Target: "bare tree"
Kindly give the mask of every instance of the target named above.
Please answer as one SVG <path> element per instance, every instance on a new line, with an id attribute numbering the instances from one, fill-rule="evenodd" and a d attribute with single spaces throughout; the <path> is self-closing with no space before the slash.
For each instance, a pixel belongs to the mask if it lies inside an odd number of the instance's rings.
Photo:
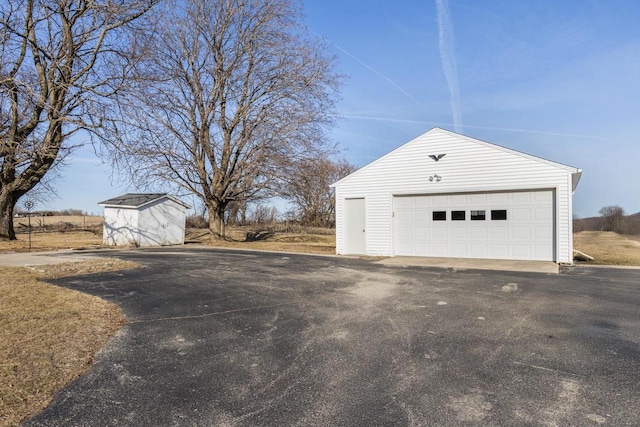
<path id="1" fill-rule="evenodd" d="M 225 238 L 225 213 L 231 203 L 242 204 L 268 195 L 278 185 L 282 163 L 322 147 L 326 129 L 334 115 L 334 102 L 339 78 L 333 71 L 333 58 L 325 54 L 327 47 L 319 41 L 313 40 L 299 23 L 300 11 L 294 0 L 184 0 L 173 3 L 166 10 L 161 32 L 154 42 L 154 55 L 139 70 L 140 75 L 154 78 L 154 83 L 141 85 L 130 96 L 131 105 L 122 116 L 129 132 L 112 153 L 116 165 L 129 171 L 138 185 L 164 181 L 197 195 L 207 207 L 212 238 Z"/>
<path id="2" fill-rule="evenodd" d="M 248 216 L 247 221 L 255 225 L 263 226 L 266 225 L 272 225 L 276 223 L 278 219 L 279 215 L 278 209 L 274 206 L 260 203 L 258 203 L 251 206 L 247 216 Z"/>
<path id="3" fill-rule="evenodd" d="M 133 39 L 131 31 L 134 22 L 149 10 L 158 0 L 96 0 L 92 1 L 72 0 L 3 0 L 0 6 L 0 238 L 16 239 L 12 219 L 14 207 L 20 198 L 35 187 L 42 179 L 73 147 L 69 142 L 71 136 L 82 129 L 91 130 L 109 110 L 105 103 L 123 84 L 132 65 L 130 52 Z"/>
<path id="4" fill-rule="evenodd" d="M 601 214 L 603 221 L 603 231 L 612 231 L 621 234 L 625 232 L 625 213 L 623 208 L 619 206 L 613 205 L 615 206 L 607 206 L 600 209 L 599 213 Z"/>
<path id="5" fill-rule="evenodd" d="M 291 165 L 281 196 L 287 199 L 293 203 L 299 221 L 304 225 L 328 227 L 334 225 L 335 203 L 334 193 L 328 186 L 356 170 L 356 167 L 343 160 L 332 160 L 325 157 L 306 158 Z"/>
<path id="6" fill-rule="evenodd" d="M 238 201 L 232 202 L 228 205 L 227 209 L 227 213 L 225 223 L 228 225 L 244 225 L 247 221 L 247 201 Z"/>

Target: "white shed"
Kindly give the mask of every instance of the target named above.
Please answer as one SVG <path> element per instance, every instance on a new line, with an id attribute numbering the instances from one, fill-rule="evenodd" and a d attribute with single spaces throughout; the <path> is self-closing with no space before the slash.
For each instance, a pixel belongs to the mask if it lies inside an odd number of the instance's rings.
<path id="1" fill-rule="evenodd" d="M 191 208 L 186 204 L 173 196 L 163 193 L 141 194 L 130 193 L 100 202 L 99 205 L 104 207 L 103 244 L 108 245 L 121 246 L 132 245 L 141 247 L 184 244 L 186 209 Z"/>
<path id="2" fill-rule="evenodd" d="M 417 256 L 551 261 L 558 263 L 572 263 L 573 238 L 572 231 L 572 196 L 582 173 L 581 169 L 564 165 L 441 129 L 434 128 L 333 184 L 336 200 L 336 250 L 338 254 L 360 254 L 376 256 Z"/>

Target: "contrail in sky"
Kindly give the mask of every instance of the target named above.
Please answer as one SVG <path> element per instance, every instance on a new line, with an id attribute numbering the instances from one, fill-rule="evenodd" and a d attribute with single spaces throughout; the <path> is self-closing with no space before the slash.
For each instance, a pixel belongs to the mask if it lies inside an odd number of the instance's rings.
<path id="1" fill-rule="evenodd" d="M 573 134 L 565 133 L 532 130 L 530 129 L 497 127 L 476 125 L 467 125 L 464 127 L 478 129 L 525 133 L 546 135 L 555 136 L 579 138 L 598 140 L 606 140 L 606 138 L 590 135 Z M 343 114 L 338 116 L 342 118 L 362 120 L 381 121 L 404 123 L 426 124 L 429 125 L 442 127 L 451 126 L 452 123 L 435 122 L 429 121 L 405 119 L 400 119 L 379 117 L 375 117 L 358 115 Z"/>
<path id="2" fill-rule="evenodd" d="M 348 51 L 344 49 L 329 39 L 319 34 L 312 30 L 308 30 L 317 36 L 326 40 L 334 46 L 334 47 L 353 59 L 369 70 L 376 74 L 397 89 L 406 96 L 423 109 L 426 110 L 425 106 L 407 91 L 395 82 L 390 78 L 379 71 L 375 69 L 371 66 Z"/>
<path id="3" fill-rule="evenodd" d="M 462 133 L 462 122 L 460 108 L 460 100 L 456 61 L 455 56 L 453 27 L 449 10 L 447 0 L 436 0 L 437 18 L 439 34 L 439 44 L 442 67 L 450 92 L 451 104 L 455 133 Z"/>
<path id="4" fill-rule="evenodd" d="M 440 30 L 440 44 L 443 67 L 452 94 L 451 98 L 451 102 L 453 113 L 454 123 L 444 123 L 418 120 L 400 119 L 343 114 L 336 116 L 341 118 L 380 121 L 386 121 L 404 123 L 416 123 L 437 126 L 453 126 L 456 133 L 461 133 L 461 120 L 459 108 L 459 96 L 455 58 L 449 54 L 449 59 L 445 59 L 445 52 L 449 52 L 443 49 L 443 34 L 444 30 L 440 12 L 440 6 L 446 6 L 442 2 L 447 0 L 436 0 L 438 8 L 438 23 Z M 425 106 L 407 91 L 396 83 L 391 79 L 351 53 L 324 36 L 323 36 L 312 30 L 308 30 L 317 36 L 326 40 L 339 50 L 360 64 L 386 81 L 419 106 L 426 110 Z M 598 140 L 604 140 L 604 138 L 588 135 L 571 134 L 541 131 L 518 128 L 508 128 L 473 125 L 465 125 L 469 128 L 525 133 L 571 137 Z M 445 7 L 443 11 L 448 27 L 448 36 L 450 37 L 450 53 L 453 52 L 453 34 L 448 9 Z M 446 64 L 449 63 L 453 72 L 453 83 L 448 77 Z"/>

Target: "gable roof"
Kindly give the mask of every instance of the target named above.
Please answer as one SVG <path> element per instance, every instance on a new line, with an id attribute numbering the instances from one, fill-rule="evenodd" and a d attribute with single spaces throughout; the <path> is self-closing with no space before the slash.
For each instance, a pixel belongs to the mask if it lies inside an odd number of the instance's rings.
<path id="1" fill-rule="evenodd" d="M 432 134 L 441 133 L 470 142 L 522 157 L 554 167 L 565 170 L 572 173 L 572 189 L 575 190 L 582 173 L 581 169 L 566 165 L 522 152 L 460 134 L 437 127 L 435 127 L 427 132 L 398 147 L 390 152 L 362 167 L 351 174 L 330 185 L 330 187 L 334 187 L 349 179 L 353 176 L 357 175 L 362 171 L 390 156 L 407 146 L 419 142 L 423 142 L 421 139 Z"/>
<path id="2" fill-rule="evenodd" d="M 191 207 L 179 199 L 166 193 L 128 193 L 123 195 L 106 200 L 98 203 L 98 205 L 106 207 L 138 208 L 141 208 L 147 205 L 165 198 L 173 201 L 183 206 L 188 209 Z"/>

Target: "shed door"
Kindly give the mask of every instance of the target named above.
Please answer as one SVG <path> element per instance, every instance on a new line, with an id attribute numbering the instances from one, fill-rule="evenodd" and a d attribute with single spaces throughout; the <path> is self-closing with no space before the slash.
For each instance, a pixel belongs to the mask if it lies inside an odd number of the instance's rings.
<path id="1" fill-rule="evenodd" d="M 394 197 L 395 255 L 526 260 L 555 261 L 554 228 L 555 211 L 553 190 L 537 190 L 531 191 L 451 194 Z"/>
<path id="2" fill-rule="evenodd" d="M 365 254 L 366 244 L 366 234 L 365 199 L 363 198 L 356 199 L 345 199 L 345 254 Z"/>

